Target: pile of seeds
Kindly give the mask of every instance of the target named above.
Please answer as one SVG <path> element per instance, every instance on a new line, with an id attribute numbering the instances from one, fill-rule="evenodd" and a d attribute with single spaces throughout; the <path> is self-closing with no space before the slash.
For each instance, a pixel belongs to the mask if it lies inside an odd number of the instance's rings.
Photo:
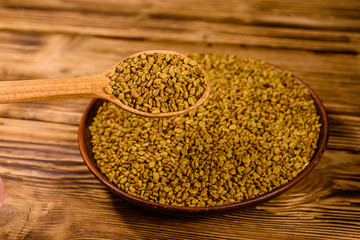
<path id="1" fill-rule="evenodd" d="M 298 175 L 308 164 L 316 149 L 321 125 L 312 99 L 308 91 L 296 81 L 291 73 L 277 71 L 264 62 L 230 55 L 203 55 L 191 54 L 190 57 L 199 63 L 209 75 L 212 89 L 208 100 L 201 106 L 187 114 L 167 119 L 155 119 L 143 118 L 123 111 L 113 103 L 105 102 L 99 109 L 90 129 L 92 136 L 93 153 L 98 167 L 107 178 L 119 188 L 134 196 L 150 201 L 168 205 L 198 207 L 226 205 L 250 199 L 268 192 L 286 183 Z"/>
<path id="2" fill-rule="evenodd" d="M 201 97 L 207 85 L 207 81 L 203 73 L 195 61 L 186 57 L 176 54 L 159 54 L 161 53 L 149 54 L 144 53 L 136 57 L 131 57 L 122 62 L 116 67 L 115 71 L 109 75 L 112 92 L 123 104 L 144 112 L 149 112 L 154 114 L 170 112 L 174 112 L 188 108 L 194 105 Z"/>

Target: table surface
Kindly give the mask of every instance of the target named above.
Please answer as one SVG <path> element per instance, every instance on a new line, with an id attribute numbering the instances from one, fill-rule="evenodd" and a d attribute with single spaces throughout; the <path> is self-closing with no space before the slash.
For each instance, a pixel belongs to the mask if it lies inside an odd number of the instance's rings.
<path id="1" fill-rule="evenodd" d="M 330 136 L 328 146 L 320 162 L 310 174 L 292 189 L 270 201 L 252 209 L 216 217 L 184 218 L 159 215 L 130 205 L 109 192 L 87 169 L 78 150 L 77 134 L 80 118 L 90 99 L 60 100 L 0 105 L 0 175 L 4 181 L 6 197 L 0 212 L 0 239 L 356 239 L 360 239 L 360 17 L 360 0 L 316 0 L 308 1 L 258 0 L 254 1 L 178 0 L 161 1 L 157 0 L 136 1 L 112 0 L 1 0 L 0 5 L 0 80 L 72 77 L 85 76 L 102 72 L 124 57 L 139 51 L 151 49 L 164 49 L 182 52 L 215 53 L 229 53 L 263 60 L 291 71 L 315 90 L 327 109 L 330 127 Z"/>

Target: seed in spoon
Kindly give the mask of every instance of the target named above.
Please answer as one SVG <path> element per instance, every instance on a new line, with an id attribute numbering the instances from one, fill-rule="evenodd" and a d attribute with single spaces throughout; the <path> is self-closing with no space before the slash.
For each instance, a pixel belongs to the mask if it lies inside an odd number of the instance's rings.
<path id="1" fill-rule="evenodd" d="M 108 75 L 113 94 L 125 105 L 143 112 L 155 114 L 170 112 L 174 112 L 186 109 L 194 105 L 202 96 L 207 86 L 207 80 L 203 72 L 195 61 L 179 54 L 165 53 L 143 53 L 136 56 L 128 58 L 117 65 L 114 72 Z"/>

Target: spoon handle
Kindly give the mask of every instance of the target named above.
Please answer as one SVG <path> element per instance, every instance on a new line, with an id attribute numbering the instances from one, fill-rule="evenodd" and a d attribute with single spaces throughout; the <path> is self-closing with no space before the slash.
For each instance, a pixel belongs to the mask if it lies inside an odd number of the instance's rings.
<path id="1" fill-rule="evenodd" d="M 12 81 L 0 81 L 0 103 L 5 103 L 24 102 L 33 101 L 50 100 L 68 98 L 77 98 L 98 97 L 102 95 L 102 92 L 107 83 L 105 77 L 102 75 L 96 75 L 92 76 L 75 78 L 53 79 L 20 80 Z"/>

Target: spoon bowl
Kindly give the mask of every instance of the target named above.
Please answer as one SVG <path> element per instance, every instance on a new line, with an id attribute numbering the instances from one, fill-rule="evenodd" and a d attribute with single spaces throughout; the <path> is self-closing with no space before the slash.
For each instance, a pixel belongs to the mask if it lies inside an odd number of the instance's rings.
<path id="1" fill-rule="evenodd" d="M 209 95 L 211 89 L 209 79 L 207 74 L 203 68 L 199 65 L 197 65 L 207 80 L 207 86 L 203 93 L 201 97 L 194 105 L 187 108 L 179 111 L 154 114 L 146 112 L 141 111 L 130 107 L 124 104 L 115 97 L 117 96 L 107 94 L 105 91 L 99 91 L 98 94 L 100 98 L 105 99 L 112 102 L 116 104 L 125 110 L 134 114 L 139 115 L 144 117 L 148 117 L 152 118 L 153 117 L 157 118 L 170 117 L 186 113 L 196 108 L 205 102 Z M 183 57 L 188 59 L 188 57 L 180 53 L 174 51 L 162 50 L 152 50 L 146 51 L 136 53 L 130 56 L 125 58 L 106 71 L 101 75 L 106 76 L 115 71 L 116 67 L 122 62 L 130 58 L 134 58 L 143 54 L 154 54 L 159 53 L 163 54 L 178 55 Z M 104 87 L 110 87 L 110 81 L 108 81 Z"/>

